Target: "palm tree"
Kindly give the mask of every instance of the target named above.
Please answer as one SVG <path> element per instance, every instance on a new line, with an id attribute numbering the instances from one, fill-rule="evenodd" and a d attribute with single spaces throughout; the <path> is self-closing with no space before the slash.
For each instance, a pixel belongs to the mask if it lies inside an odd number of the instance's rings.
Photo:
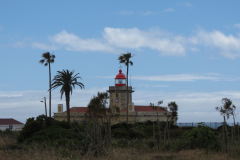
<path id="1" fill-rule="evenodd" d="M 70 92 L 72 95 L 72 90 L 75 89 L 75 86 L 79 86 L 81 89 L 85 87 L 84 86 L 83 83 L 79 82 L 78 83 L 78 79 L 82 79 L 81 78 L 78 73 L 74 75 L 74 71 L 65 70 L 61 71 L 57 71 L 57 75 L 54 78 L 52 84 L 52 89 L 54 89 L 58 87 L 61 87 L 60 94 L 61 92 L 61 100 L 64 93 L 65 93 L 66 102 L 67 114 L 67 122 L 70 123 Z"/>
<path id="2" fill-rule="evenodd" d="M 39 61 L 41 64 L 44 64 L 44 66 L 49 66 L 49 117 L 51 117 L 51 68 L 50 64 L 55 62 L 54 61 L 55 55 L 53 54 L 48 53 L 50 52 L 46 52 L 42 54 L 42 58 L 44 58 Z"/>
<path id="3" fill-rule="evenodd" d="M 128 78 L 129 64 L 132 65 L 134 64 L 132 63 L 134 62 L 130 61 L 130 57 L 131 58 L 134 56 L 130 53 L 124 53 L 126 54 L 123 53 L 118 59 L 120 63 L 124 63 L 125 65 L 126 67 L 127 65 L 127 123 L 128 121 L 128 116 L 129 104 L 129 100 L 128 85 Z"/>

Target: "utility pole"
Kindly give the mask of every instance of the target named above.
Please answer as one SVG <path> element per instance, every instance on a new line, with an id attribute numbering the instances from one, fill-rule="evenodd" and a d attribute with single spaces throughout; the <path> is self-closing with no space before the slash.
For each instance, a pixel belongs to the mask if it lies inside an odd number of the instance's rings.
<path id="1" fill-rule="evenodd" d="M 42 102 L 45 104 L 45 115 L 47 118 L 47 112 L 46 101 L 46 97 L 44 97 L 44 101 L 39 101 Z"/>

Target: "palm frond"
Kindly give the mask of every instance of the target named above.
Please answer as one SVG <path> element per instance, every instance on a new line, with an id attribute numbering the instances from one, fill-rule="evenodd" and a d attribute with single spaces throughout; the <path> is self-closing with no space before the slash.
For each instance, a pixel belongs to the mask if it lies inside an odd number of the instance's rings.
<path id="1" fill-rule="evenodd" d="M 39 61 L 42 65 L 44 62 L 44 66 L 48 66 L 49 63 L 54 63 L 54 61 L 55 55 L 53 54 L 48 53 L 50 52 L 46 52 L 42 54 L 42 58 L 44 58 Z"/>
<path id="2" fill-rule="evenodd" d="M 81 78 L 78 73 L 74 75 L 74 70 L 72 71 L 66 70 L 62 70 L 64 71 L 57 71 L 57 75 L 54 78 L 52 82 L 52 89 L 57 89 L 55 88 L 61 87 L 60 94 L 61 92 L 61 99 L 64 93 L 70 94 L 68 93 L 71 93 L 72 95 L 72 90 L 75 89 L 75 86 L 79 86 L 82 90 L 84 88 L 84 84 L 80 82 L 78 82 L 78 79 L 82 79 Z"/>
<path id="3" fill-rule="evenodd" d="M 127 52 L 129 53 L 125 53 L 121 54 L 122 55 L 118 57 L 119 63 L 122 63 L 126 65 L 124 66 L 126 66 L 130 65 L 128 64 L 133 65 L 133 63 L 134 62 L 130 61 L 130 57 L 131 59 L 133 57 L 131 53 Z"/>
<path id="4" fill-rule="evenodd" d="M 45 59 L 42 59 L 38 62 L 42 64 L 45 62 Z"/>

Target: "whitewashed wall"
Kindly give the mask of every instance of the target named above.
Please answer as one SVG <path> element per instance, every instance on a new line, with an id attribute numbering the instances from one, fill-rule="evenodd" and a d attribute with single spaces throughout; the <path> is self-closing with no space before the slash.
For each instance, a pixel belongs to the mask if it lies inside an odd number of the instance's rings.
<path id="1" fill-rule="evenodd" d="M 24 126 L 24 124 L 13 124 L 12 127 L 12 129 L 10 130 L 15 131 L 21 131 Z M 5 131 L 3 130 L 10 129 L 10 126 L 8 125 L 0 125 L 0 130 Z"/>

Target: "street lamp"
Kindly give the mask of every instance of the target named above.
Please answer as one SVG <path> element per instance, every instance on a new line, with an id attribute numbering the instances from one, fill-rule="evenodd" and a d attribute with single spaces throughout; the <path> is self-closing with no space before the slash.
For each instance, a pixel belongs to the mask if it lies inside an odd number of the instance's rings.
<path id="1" fill-rule="evenodd" d="M 39 101 L 42 102 L 45 104 L 45 114 L 47 118 L 47 112 L 46 101 L 46 97 L 44 97 L 44 101 Z"/>

